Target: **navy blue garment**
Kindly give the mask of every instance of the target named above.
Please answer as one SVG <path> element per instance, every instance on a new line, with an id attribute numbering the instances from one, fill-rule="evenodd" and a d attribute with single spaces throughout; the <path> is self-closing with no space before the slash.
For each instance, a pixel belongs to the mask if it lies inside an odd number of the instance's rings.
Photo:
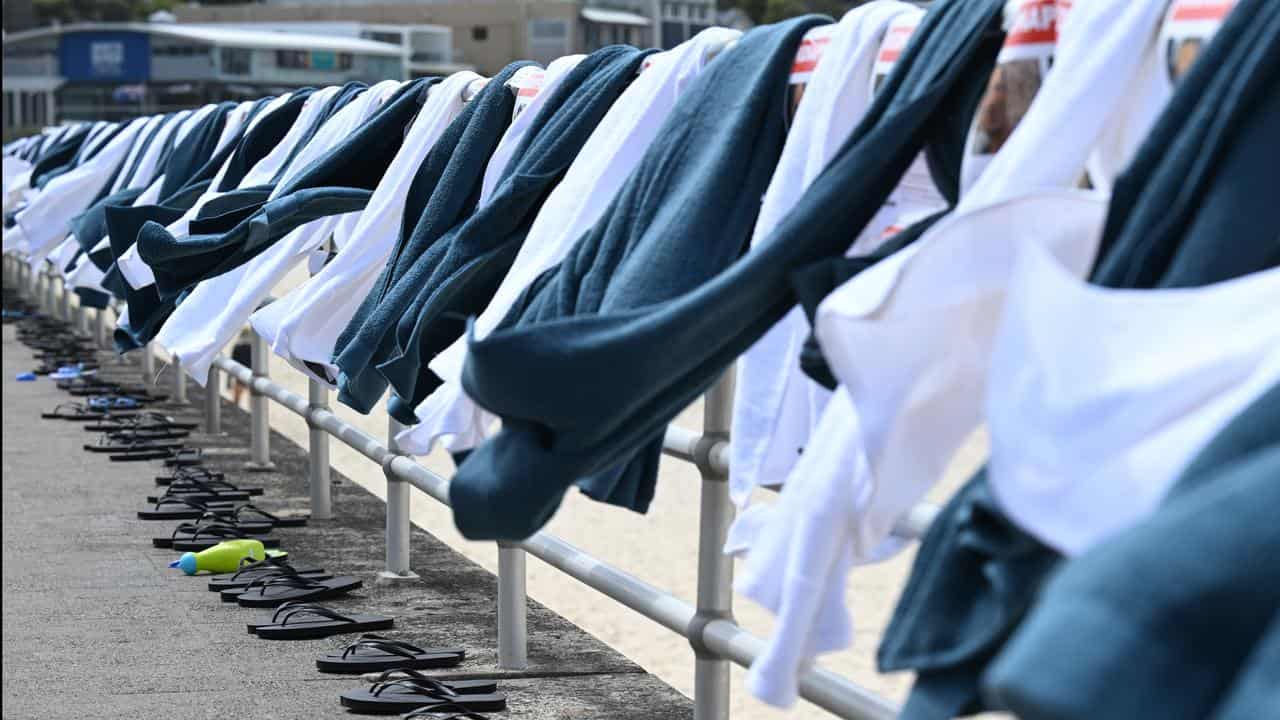
<path id="1" fill-rule="evenodd" d="M 450 486 L 456 524 L 470 538 L 521 538 L 535 531 L 550 518 L 567 488 L 576 481 L 590 486 L 594 497 L 623 485 L 636 487 L 638 509 L 651 497 L 666 424 L 715 382 L 726 367 L 797 302 L 789 280 L 795 270 L 844 253 L 850 238 L 874 216 L 918 153 L 938 130 L 941 109 L 954 113 L 956 98 L 978 99 L 1001 44 L 999 0 L 954 0 L 933 5 L 866 115 L 767 244 L 741 258 L 785 135 L 785 102 L 790 62 L 802 32 L 822 20 L 812 17 L 752 30 L 701 75 L 672 113 L 659 136 L 602 219 L 559 264 L 533 282 L 498 328 L 483 340 L 472 340 L 462 380 L 469 396 L 504 420 L 501 432 L 466 458 Z"/>
<path id="2" fill-rule="evenodd" d="M 55 142 L 49 143 L 40 149 L 40 153 L 33 164 L 29 182 L 31 187 L 43 187 L 43 177 L 50 171 L 70 163 L 77 153 L 89 134 L 91 124 L 85 123 L 68 131 Z"/>
<path id="3" fill-rule="evenodd" d="M 107 234 L 106 207 L 110 205 L 131 205 L 155 179 L 164 167 L 159 164 L 150 178 L 142 178 L 137 187 L 123 189 L 99 199 L 71 222 L 72 231 L 83 253 L 100 269 L 104 272 L 110 268 L 113 258 L 109 247 L 96 251 L 92 251 Z M 134 181 L 143 155 L 162 129 L 171 123 L 182 122 L 177 115 L 170 115 L 159 123 L 143 138 L 139 140 L 139 149 L 129 166 L 121 168 L 122 184 L 127 185 Z M 101 309 L 106 307 L 111 296 L 98 290 L 76 287 L 75 292 L 79 295 L 82 305 Z M 165 140 L 167 146 L 172 147 L 173 132 Z"/>
<path id="4" fill-rule="evenodd" d="M 125 352 L 145 345 L 172 311 L 173 305 L 163 305 L 154 285 L 135 290 L 121 276 L 115 262 L 136 240 L 138 231 L 147 220 L 155 220 L 168 223 L 176 221 L 190 207 L 209 184 L 217 168 L 210 172 L 216 157 L 226 158 L 228 151 L 215 152 L 229 112 L 236 107 L 236 103 L 223 103 L 216 107 L 197 123 L 177 145 L 165 164 L 159 204 L 139 207 L 108 205 L 105 210 L 112 257 L 112 263 L 101 282 L 102 286 L 127 303 L 129 308 L 129 324 L 119 324 L 113 335 L 118 352 Z M 232 149 L 237 141 L 237 136 L 226 144 Z"/>
<path id="5" fill-rule="evenodd" d="M 1137 525 L 1066 563 L 1046 586 L 1035 607 L 984 678 L 984 690 L 993 708 L 1011 711 L 1021 718 L 1112 720 L 1149 717 L 1165 720 L 1201 720 L 1227 699 L 1237 676 L 1249 671 L 1248 661 L 1280 608 L 1280 524 L 1274 516 L 1280 505 L 1280 389 L 1278 385 L 1229 423 L 1189 467 L 1157 510 Z M 1280 704 L 1257 704 L 1246 717 L 1274 717 Z"/>
<path id="6" fill-rule="evenodd" d="M 165 169 L 164 180 L 159 191 L 160 205 L 170 199 L 187 184 L 212 179 L 220 164 L 215 159 L 215 152 L 229 113 L 238 106 L 233 101 L 219 104 L 195 125 L 186 135 L 176 148 Z M 230 142 L 223 152 L 229 152 L 234 144 Z M 225 159 L 224 153 L 217 154 Z"/>
<path id="7" fill-rule="evenodd" d="M 1273 616 L 1271 623 L 1249 657 L 1225 698 L 1212 713 L 1211 720 L 1251 720 L 1264 716 L 1271 709 L 1280 707 L 1280 608 Z"/>
<path id="8" fill-rule="evenodd" d="M 267 113 L 246 131 L 226 164 L 227 169 L 214 191 L 227 192 L 236 189 L 250 169 L 278 145 L 295 123 L 308 97 L 314 92 L 314 88 L 304 88 L 291 93 L 287 100 Z"/>
<path id="9" fill-rule="evenodd" d="M 205 232 L 227 231 L 240 221 L 250 216 L 265 203 L 297 154 L 314 136 L 319 129 L 331 116 L 366 90 L 367 86 L 360 82 L 350 82 L 345 85 L 326 102 L 269 182 L 254 187 L 238 188 L 239 179 L 234 183 L 224 183 L 224 194 L 206 203 L 197 214 L 196 228 L 203 228 Z"/>
<path id="10" fill-rule="evenodd" d="M 351 373 L 341 372 L 337 380 L 339 401 L 363 413 L 368 413 L 386 387 L 385 380 L 375 373 L 367 372 L 382 333 L 376 331 L 392 325 L 399 319 L 391 305 L 383 302 L 388 292 L 419 256 L 447 232 L 475 211 L 486 165 L 512 119 L 515 102 L 512 92 L 505 85 L 518 70 L 534 63 L 516 62 L 507 66 L 473 97 L 432 146 L 410 183 L 403 212 L 399 239 L 371 292 L 365 297 L 335 344 L 335 365 L 352 369 Z"/>
<path id="11" fill-rule="evenodd" d="M 395 342 L 391 352 L 376 355 L 377 371 L 390 382 L 395 393 L 388 407 L 397 419 L 410 425 L 418 422 L 413 409 L 442 383 L 424 364 L 459 338 L 465 330 L 465 320 L 482 312 L 509 269 L 537 213 L 607 111 L 636 76 L 643 59 L 651 53 L 626 46 L 610 46 L 594 52 L 569 71 L 533 121 L 487 204 L 421 254 L 384 300 L 404 307 L 397 325 L 384 335 L 384 345 Z"/>
<path id="12" fill-rule="evenodd" d="M 224 231 L 226 217 L 191 222 L 191 236 L 175 239 L 160 222 L 143 225 L 137 239 L 139 256 L 151 267 L 161 299 L 174 299 L 202 280 L 220 275 L 245 263 L 296 228 L 315 219 L 362 210 L 403 142 L 404 130 L 419 110 L 428 86 L 439 78 L 422 78 L 405 84 L 371 117 L 347 139 L 277 191 L 276 196 L 244 218 L 245 209 L 230 214 L 236 223 Z"/>
<path id="13" fill-rule="evenodd" d="M 1226 280 L 1277 265 L 1279 207 L 1271 190 L 1280 183 L 1280 168 L 1264 159 L 1280 156 L 1280 138 L 1274 133 L 1274 118 L 1280 116 L 1280 6 L 1263 0 L 1241 0 L 1182 82 L 1128 169 L 1117 180 L 1101 245 L 1103 253 L 1091 281 L 1115 287 L 1193 287 Z M 914 719 L 951 717 L 984 709 L 978 688 L 980 674 L 1027 613 L 1060 557 L 1005 518 L 993 500 L 983 471 L 946 505 L 923 540 L 904 591 L 882 641 L 877 663 L 882 671 L 915 670 L 918 676 L 902 717 Z"/>
<path id="14" fill-rule="evenodd" d="M 103 123 L 92 127 L 79 144 L 74 154 L 70 160 L 58 166 L 43 171 L 38 178 L 33 177 L 32 186 L 38 189 L 43 189 L 54 179 L 72 170 L 90 159 L 100 151 L 127 123 Z"/>

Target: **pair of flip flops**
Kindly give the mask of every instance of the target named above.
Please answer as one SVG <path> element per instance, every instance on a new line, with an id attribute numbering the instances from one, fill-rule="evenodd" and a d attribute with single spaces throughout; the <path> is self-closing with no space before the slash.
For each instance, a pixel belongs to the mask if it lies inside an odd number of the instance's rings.
<path id="1" fill-rule="evenodd" d="M 290 602 L 307 603 L 339 597 L 362 587 L 362 580 L 351 576 L 341 576 L 322 579 L 299 574 L 286 574 L 257 580 L 239 592 L 223 591 L 232 594 L 236 603 L 243 607 L 277 607 Z"/>
<path id="2" fill-rule="evenodd" d="M 199 424 L 192 422 L 180 422 L 173 418 L 153 411 L 142 411 L 127 417 L 120 417 L 104 418 L 99 421 L 85 425 L 84 429 L 88 431 L 105 432 L 150 431 L 191 431 L 197 428 Z"/>
<path id="3" fill-rule="evenodd" d="M 496 682 L 489 680 L 441 681 L 411 669 L 398 669 L 385 672 L 368 688 L 349 691 L 340 696 L 341 704 L 353 712 L 364 714 L 389 714 L 410 713 L 417 717 L 428 717 L 434 713 L 453 713 L 455 717 L 475 716 L 479 712 L 501 710 L 506 708 L 506 695 L 498 692 Z"/>
<path id="4" fill-rule="evenodd" d="M 41 414 L 42 419 L 54 419 L 74 421 L 105 421 L 131 417 L 137 413 L 129 411 L 114 410 L 91 406 L 84 403 L 69 403 L 58 404 L 52 411 Z"/>
<path id="5" fill-rule="evenodd" d="M 152 539 L 153 546 L 160 548 L 168 548 L 181 552 L 197 552 L 207 549 L 227 540 L 250 539 L 257 540 L 262 543 L 264 548 L 279 548 L 280 539 L 268 536 L 271 526 L 247 526 L 213 522 L 206 523 L 183 523 L 177 526 L 169 537 L 156 537 Z"/>
<path id="6" fill-rule="evenodd" d="M 264 639 L 281 640 L 298 640 L 323 638 L 338 634 L 374 631 L 391 628 L 394 624 L 394 618 L 375 615 L 341 612 L 312 602 L 292 601 L 280 604 L 270 617 L 261 622 L 247 624 L 248 634 L 255 634 Z"/>
<path id="7" fill-rule="evenodd" d="M 204 503 L 235 501 L 244 501 L 263 494 L 264 489 L 260 487 L 242 488 L 224 480 L 211 478 L 207 479 L 193 478 L 169 484 L 161 496 L 147 496 L 147 502 L 155 504 L 171 498 Z"/>
<path id="8" fill-rule="evenodd" d="M 283 577 L 295 577 L 317 582 L 333 579 L 333 575 L 322 568 L 297 568 L 286 562 L 277 562 L 271 567 L 262 568 L 255 572 L 254 570 L 242 571 L 227 579 L 211 580 L 209 586 L 211 590 L 216 588 L 222 602 L 237 602 L 242 595 L 249 591 L 264 587 L 271 581 Z"/>
<path id="9" fill-rule="evenodd" d="M 183 448 L 183 443 L 170 440 L 118 437 L 108 434 L 103 434 L 96 443 L 84 444 L 83 449 L 89 452 L 119 454 L 142 454 L 160 451 L 171 451 Z"/>
<path id="10" fill-rule="evenodd" d="M 228 499 L 200 500 L 176 494 L 171 496 L 156 498 L 152 507 L 137 512 L 138 518 L 144 520 L 198 520 L 210 515 L 214 519 L 240 524 L 264 524 L 270 527 L 301 527 L 307 525 L 308 516 L 282 516 L 263 510 L 255 505 Z"/>

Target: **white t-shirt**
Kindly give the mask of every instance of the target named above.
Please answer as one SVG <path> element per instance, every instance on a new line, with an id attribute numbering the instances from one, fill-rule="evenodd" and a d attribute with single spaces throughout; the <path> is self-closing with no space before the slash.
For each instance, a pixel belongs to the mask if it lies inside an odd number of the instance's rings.
<path id="1" fill-rule="evenodd" d="M 104 141 L 102 148 L 88 161 L 53 179 L 15 217 L 16 228 L 20 230 L 33 267 L 38 267 L 49 253 L 55 249 L 67 236 L 70 220 L 85 209 L 101 191 L 113 171 L 124 159 L 147 118 L 139 118 L 131 122 L 109 140 Z"/>
<path id="2" fill-rule="evenodd" d="M 985 405 L 991 440 L 989 479 L 994 495 L 1011 519 L 1042 541 L 1067 555 L 1077 555 L 1129 526 L 1155 508 L 1200 449 L 1249 404 L 1280 381 L 1280 268 L 1205 287 L 1151 290 L 1116 290 L 1086 284 L 1047 250 L 1033 243 L 1022 246 L 1010 280 L 1007 306 L 994 346 Z"/>
<path id="3" fill-rule="evenodd" d="M 1137 88 L 1162 82 L 1148 75 L 1164 8 L 1164 0 L 1106 1 L 1075 5 L 1061 29 L 1055 68 L 1069 67 L 1069 72 L 1051 72 L 1024 119 L 957 209 L 909 248 L 852 279 L 824 301 L 818 312 L 817 333 L 837 378 L 848 388 L 860 416 L 861 436 L 844 441 L 859 442 L 867 453 L 869 474 L 853 482 L 869 484 L 868 501 L 856 520 L 864 547 L 871 547 L 938 480 L 951 456 L 982 420 L 982 402 L 993 336 L 1001 316 L 1010 269 L 1019 244 L 1035 242 L 1048 247 L 1078 276 L 1091 266 L 1107 209 L 1105 194 L 1072 189 L 1105 129 L 1119 123 L 1133 128 L 1122 101 Z"/>
<path id="4" fill-rule="evenodd" d="M 213 358 L 239 332 L 258 305 L 294 264 L 306 258 L 308 253 L 337 230 L 349 231 L 359 212 L 320 218 L 298 227 L 246 263 L 226 273 L 200 282 L 176 308 L 155 338 L 198 383 L 204 384 Z M 400 86 L 401 82 L 388 80 L 370 87 L 328 119 L 289 164 L 282 179 L 286 181 L 301 172 L 314 161 L 333 149 L 371 117 Z M 283 166 L 286 153 L 269 153 L 246 174 L 239 187 L 249 187 L 267 181 Z M 307 118 L 302 111 L 284 139 L 296 144 L 325 101 L 323 97 L 311 105 L 313 111 Z"/>
<path id="5" fill-rule="evenodd" d="M 771 238 L 774 228 L 786 217 L 860 122 L 874 97 L 872 70 L 877 64 L 888 27 L 913 27 L 924 13 L 914 6 L 892 0 L 877 0 L 847 13 L 838 25 L 818 27 L 806 34 L 805 42 L 821 31 L 827 39 L 792 122 L 778 165 L 764 196 L 750 246 L 757 249 Z M 730 450 L 730 493 L 741 514 L 731 533 L 729 551 L 737 552 L 749 545 L 754 521 L 747 507 L 753 487 L 764 484 L 780 485 L 797 461 L 831 393 L 807 377 L 799 368 L 800 351 L 809 335 L 809 322 L 797 306 L 750 347 L 738 360 Z M 873 250 L 899 218 L 896 205 L 893 210 L 880 212 L 850 243 L 850 254 Z M 923 193 L 931 193 L 930 209 L 945 206 L 926 174 Z M 800 53 L 806 66 L 814 53 Z"/>
<path id="6" fill-rule="evenodd" d="M 678 98 L 714 55 L 730 41 L 740 36 L 738 31 L 710 27 L 672 50 L 648 57 L 645 68 L 609 109 L 537 214 L 513 264 L 484 311 L 475 319 L 474 332 L 481 338 L 493 330 L 531 281 L 546 269 L 558 263 L 583 234 L 595 224 L 652 141 Z M 461 338 L 430 361 L 429 366 L 444 382 L 416 410 L 421 423 L 401 433 L 396 440 L 401 451 L 427 455 L 437 438 L 448 437 L 453 452 L 477 446 L 484 438 L 494 418 L 474 403 L 460 386 L 467 345 L 466 338 Z"/>
<path id="7" fill-rule="evenodd" d="M 331 384 L 330 378 L 317 376 L 306 363 L 329 364 L 336 339 L 353 316 L 360 300 L 372 289 L 398 238 L 405 202 L 405 195 L 420 165 L 438 138 L 464 107 L 463 90 L 480 76 L 470 72 L 459 72 L 448 77 L 432 89 L 405 136 L 402 145 L 377 186 L 351 234 L 352 241 L 347 244 L 307 282 L 250 316 L 250 321 L 255 331 L 270 343 L 274 352 L 311 377 Z"/>
<path id="8" fill-rule="evenodd" d="M 116 264 L 123 278 L 131 287 L 138 289 L 154 284 L 155 280 L 150 267 L 139 256 L 136 242 L 118 257 Z M 228 168 L 231 159 L 229 156 L 216 173 L 206 192 L 202 194 L 185 214 L 166 229 L 176 237 L 186 237 L 190 220 L 194 218 L 205 203 L 221 194 L 215 190 Z M 239 137 L 239 131 L 248 118 L 254 103 L 247 100 L 229 112 L 214 151 L 214 155 Z M 274 101 L 263 111 L 269 111 L 275 105 Z M 264 113 L 258 113 L 253 119 L 260 119 Z"/>
<path id="9" fill-rule="evenodd" d="M 157 132 L 149 145 L 142 153 L 132 177 L 127 179 L 123 177 L 123 172 L 117 183 L 117 190 L 136 189 L 143 186 L 156 169 L 158 161 L 170 136 L 179 129 L 191 111 L 183 110 L 167 121 Z M 82 288 L 106 292 L 101 283 L 105 273 L 85 255 L 81 257 L 75 268 L 66 275 L 66 283 L 73 288 Z M 110 241 L 105 237 L 94 247 L 95 251 Z M 141 141 L 150 130 L 148 126 L 139 135 L 137 140 Z M 132 159 L 126 159 L 124 167 L 127 168 Z"/>

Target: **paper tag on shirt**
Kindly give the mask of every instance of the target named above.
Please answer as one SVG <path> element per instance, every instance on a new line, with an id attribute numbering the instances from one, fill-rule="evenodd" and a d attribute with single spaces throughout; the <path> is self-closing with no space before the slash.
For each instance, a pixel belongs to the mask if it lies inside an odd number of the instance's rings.
<path id="1" fill-rule="evenodd" d="M 1166 67 L 1170 81 L 1175 85 L 1189 69 L 1235 5 L 1237 0 L 1175 0 L 1170 7 L 1161 31 L 1161 47 L 1164 48 Z"/>
<path id="2" fill-rule="evenodd" d="M 1057 29 L 1062 6 L 1061 0 L 1011 0 L 1005 6 L 1004 17 L 1005 40 L 974 118 L 966 144 L 961 183 L 962 192 L 973 186 L 992 159 L 1009 138 L 1029 108 L 1051 67 L 1057 40 Z"/>
<path id="3" fill-rule="evenodd" d="M 915 158 L 877 213 L 858 236 L 846 253 L 854 255 L 872 251 L 884 241 L 908 227 L 913 223 L 944 208 L 946 204 L 932 179 L 924 154 L 920 153 Z M 924 14 L 912 13 L 892 20 L 881 43 L 872 72 L 873 93 L 878 92 L 884 81 L 892 71 Z"/>
<path id="4" fill-rule="evenodd" d="M 541 90 L 545 83 L 546 73 L 542 68 L 529 66 L 519 69 L 505 84 L 516 92 L 516 102 L 513 112 L 513 120 L 521 114 L 529 105 Z"/>
<path id="5" fill-rule="evenodd" d="M 905 49 L 922 16 L 914 13 L 899 16 L 892 21 L 886 31 L 877 54 L 872 73 L 872 91 L 873 95 L 877 93 L 890 73 Z"/>
<path id="6" fill-rule="evenodd" d="M 822 55 L 829 44 L 836 28 L 837 24 L 828 24 L 813 28 L 806 32 L 801 41 L 791 69 L 789 84 L 803 84 L 808 82 Z"/>

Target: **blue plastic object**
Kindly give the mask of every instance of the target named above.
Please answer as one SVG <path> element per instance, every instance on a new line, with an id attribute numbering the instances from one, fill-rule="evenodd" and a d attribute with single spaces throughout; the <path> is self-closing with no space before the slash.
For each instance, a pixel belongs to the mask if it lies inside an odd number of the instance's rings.
<path id="1" fill-rule="evenodd" d="M 15 380 L 22 382 L 28 382 L 35 381 L 37 378 L 36 373 L 27 371 L 27 372 L 18 373 Z"/>

